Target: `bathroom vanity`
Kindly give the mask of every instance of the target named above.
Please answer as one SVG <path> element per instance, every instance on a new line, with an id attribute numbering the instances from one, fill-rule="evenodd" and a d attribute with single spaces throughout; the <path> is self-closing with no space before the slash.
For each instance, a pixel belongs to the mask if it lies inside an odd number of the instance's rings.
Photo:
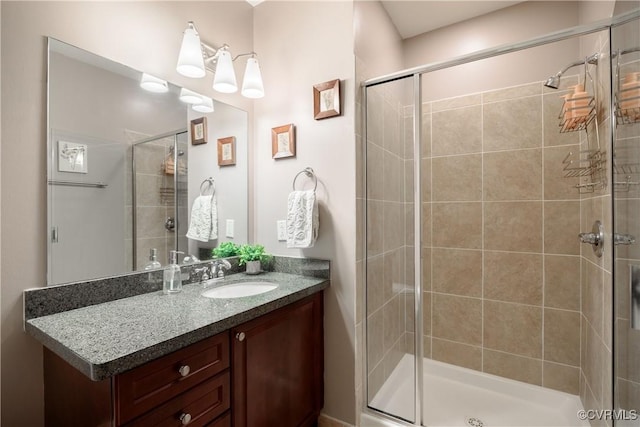
<path id="1" fill-rule="evenodd" d="M 185 285 L 182 293 L 168 296 L 153 292 L 32 318 L 33 313 L 42 312 L 42 297 L 25 296 L 25 331 L 44 344 L 45 421 L 47 426 L 270 426 L 315 426 L 323 404 L 323 291 L 330 283 L 324 278 L 274 272 L 263 275 L 260 279 L 280 284 L 277 289 L 251 297 L 228 299 L 211 299 L 202 297 L 203 287 L 198 284 Z M 224 282 L 249 280 L 243 273 L 229 276 Z"/>

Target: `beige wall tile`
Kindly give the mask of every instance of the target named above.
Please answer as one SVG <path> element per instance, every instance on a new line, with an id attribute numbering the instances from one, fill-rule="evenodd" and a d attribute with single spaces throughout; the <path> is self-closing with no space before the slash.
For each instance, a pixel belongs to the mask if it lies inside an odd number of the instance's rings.
<path id="1" fill-rule="evenodd" d="M 544 260 L 545 279 L 544 292 L 545 306 L 548 307 L 572 310 L 580 310 L 580 257 L 570 256 L 545 255 Z"/>
<path id="2" fill-rule="evenodd" d="M 583 370 L 588 384 L 597 402 L 601 402 L 602 398 L 603 373 L 603 358 L 605 355 L 603 342 L 592 327 L 587 327 L 587 337 L 585 359 L 582 363 Z"/>
<path id="3" fill-rule="evenodd" d="M 431 359 L 432 357 L 432 337 L 430 336 L 425 336 L 423 342 L 423 357 Z"/>
<path id="4" fill-rule="evenodd" d="M 407 292 L 405 295 L 405 308 L 404 329 L 405 333 L 408 332 L 412 333 L 415 332 L 415 294 L 412 292 Z"/>
<path id="5" fill-rule="evenodd" d="M 384 202 L 384 217 L 383 221 L 384 227 L 384 250 L 386 251 L 404 246 L 405 231 L 404 216 L 404 203 L 388 202 Z"/>
<path id="6" fill-rule="evenodd" d="M 576 200 L 580 198 L 579 190 L 574 187 L 579 183 L 579 178 L 565 178 L 567 172 L 563 170 L 565 166 L 563 162 L 569 152 L 577 153 L 580 149 L 578 145 L 554 147 L 544 148 L 543 152 L 544 182 L 544 200 Z"/>
<path id="7" fill-rule="evenodd" d="M 482 246 L 482 204 L 478 202 L 471 202 L 467 203 L 433 203 L 433 245 L 437 247 L 480 249 Z"/>
<path id="8" fill-rule="evenodd" d="M 414 245 L 415 237 L 415 207 L 414 203 L 404 203 L 405 217 L 405 234 L 404 239 L 405 245 L 412 246 Z"/>
<path id="9" fill-rule="evenodd" d="M 445 99 L 431 102 L 432 112 L 436 112 L 478 105 L 482 103 L 482 94 L 472 94 L 468 95 Z"/>
<path id="10" fill-rule="evenodd" d="M 491 151 L 526 148 L 536 148 L 542 146 L 542 108 L 540 95 L 530 97 L 486 104 L 483 105 L 483 123 L 484 151 Z"/>
<path id="11" fill-rule="evenodd" d="M 432 155 L 437 156 L 457 154 L 476 153 L 482 151 L 482 109 L 480 105 L 438 112 L 432 114 Z"/>
<path id="12" fill-rule="evenodd" d="M 383 197 L 385 201 L 389 201 L 404 202 L 404 186 L 405 182 L 404 165 L 405 161 L 396 155 L 385 152 L 383 156 L 383 168 L 384 184 Z"/>
<path id="13" fill-rule="evenodd" d="M 603 272 L 600 268 L 585 260 L 582 260 L 582 266 L 583 270 L 582 277 L 582 288 L 581 292 L 582 298 L 582 313 L 600 337 L 602 336 L 603 322 L 603 278 Z"/>
<path id="14" fill-rule="evenodd" d="M 372 256 L 380 254 L 383 252 L 383 227 L 380 227 L 380 224 L 384 224 L 384 203 L 379 201 L 370 201 L 367 202 L 367 222 L 366 227 L 367 231 L 366 235 L 367 241 L 367 256 Z"/>
<path id="15" fill-rule="evenodd" d="M 495 250 L 531 252 L 542 252 L 542 202 L 486 202 L 484 209 L 484 249 Z M 518 238 L 518 236 L 526 236 L 526 238 Z"/>
<path id="16" fill-rule="evenodd" d="M 370 315 L 381 307 L 385 301 L 385 295 L 383 270 L 384 266 L 384 256 L 378 256 L 367 259 L 366 267 L 367 273 L 367 287 L 366 291 L 367 315 Z"/>
<path id="17" fill-rule="evenodd" d="M 432 340 L 432 358 L 439 361 L 479 371 L 482 371 L 482 348 L 480 347 L 434 338 Z"/>
<path id="18" fill-rule="evenodd" d="M 433 309 L 433 293 L 429 292 L 423 292 L 423 334 L 430 336 L 432 335 L 432 325 L 433 315 L 432 317 Z"/>
<path id="19" fill-rule="evenodd" d="M 398 110 L 396 105 L 386 101 L 384 104 L 383 121 L 383 147 L 387 150 L 398 156 L 403 156 L 404 146 L 401 142 L 400 135 L 400 113 Z"/>
<path id="20" fill-rule="evenodd" d="M 384 376 L 384 367 L 382 363 L 380 363 L 369 373 L 368 378 L 368 400 L 369 402 L 374 399 L 375 396 L 383 385 L 386 379 Z"/>
<path id="21" fill-rule="evenodd" d="M 576 395 L 579 395 L 579 384 L 580 368 L 545 361 L 543 364 L 543 386 L 549 388 Z"/>
<path id="22" fill-rule="evenodd" d="M 528 84 L 510 87 L 486 92 L 483 93 L 483 103 L 487 103 L 507 100 L 535 95 L 541 95 L 543 86 L 537 82 Z"/>
<path id="23" fill-rule="evenodd" d="M 421 186 L 420 190 L 421 194 L 422 202 L 430 202 L 432 195 L 432 159 L 428 158 L 422 158 L 421 161 L 421 174 L 420 178 Z"/>
<path id="24" fill-rule="evenodd" d="M 478 154 L 469 155 L 455 156 L 434 158 L 432 161 L 432 196 L 434 201 L 482 201 L 482 155 Z"/>
<path id="25" fill-rule="evenodd" d="M 544 252 L 550 254 L 580 255 L 580 242 L 578 238 L 580 231 L 580 203 L 577 201 L 564 201 L 560 202 L 552 201 L 544 201 Z"/>
<path id="26" fill-rule="evenodd" d="M 399 294 L 395 296 L 392 300 L 386 303 L 382 308 L 384 320 L 383 340 L 383 344 L 385 352 L 390 350 L 400 338 L 404 331 L 404 296 Z"/>
<path id="27" fill-rule="evenodd" d="M 391 299 L 397 294 L 403 290 L 405 286 L 404 274 L 405 266 L 405 249 L 402 247 L 385 253 L 384 258 L 383 279 L 382 277 L 383 285 L 384 304 Z"/>
<path id="28" fill-rule="evenodd" d="M 385 186 L 384 179 L 384 157 L 385 153 L 383 149 L 374 144 L 369 143 L 367 147 L 367 167 L 366 174 L 367 196 L 368 200 L 382 200 L 384 197 L 384 190 Z"/>
<path id="29" fill-rule="evenodd" d="M 482 341 L 482 301 L 479 299 L 446 295 L 442 294 L 433 294 L 433 318 L 432 331 L 434 337 L 475 345 L 481 345 Z"/>
<path id="30" fill-rule="evenodd" d="M 573 366 L 580 366 L 580 318 L 581 316 L 579 312 L 551 309 L 544 309 L 544 359 L 548 361 L 561 363 Z"/>
<path id="31" fill-rule="evenodd" d="M 430 111 L 426 113 L 423 109 L 422 119 L 421 138 L 421 157 L 431 157 L 432 153 L 432 125 L 431 123 L 432 119 L 432 115 Z"/>
<path id="32" fill-rule="evenodd" d="M 484 349 L 483 354 L 483 370 L 484 372 L 536 385 L 542 385 L 542 361 L 538 359 L 534 359 L 511 354 Z"/>
<path id="33" fill-rule="evenodd" d="M 484 298 L 488 299 L 534 305 L 542 305 L 543 268 L 542 255 L 484 251 Z"/>
<path id="34" fill-rule="evenodd" d="M 474 250 L 438 249 L 433 249 L 432 254 L 433 264 L 433 273 L 432 278 L 434 291 L 436 292 L 466 296 L 478 297 L 482 297 L 482 273 L 483 269 L 482 262 L 482 251 Z"/>
<path id="35" fill-rule="evenodd" d="M 542 308 L 523 305 L 484 300 L 484 347 L 487 348 L 530 357 L 542 358 Z"/>
<path id="36" fill-rule="evenodd" d="M 612 274 L 608 272 L 604 272 L 603 299 L 603 336 L 602 336 L 604 344 L 610 349 L 612 349 L 613 317 L 614 316 L 613 309 L 613 293 Z"/>
<path id="37" fill-rule="evenodd" d="M 369 142 L 381 147 L 383 146 L 383 110 L 384 104 L 380 88 L 367 88 L 367 115 L 366 119 L 367 129 L 367 138 Z"/>
<path id="38" fill-rule="evenodd" d="M 384 355 L 384 321 L 383 310 L 381 309 L 367 317 L 368 326 L 367 324 L 367 361 L 369 372 L 379 363 L 381 362 Z"/>
<path id="39" fill-rule="evenodd" d="M 403 202 L 414 202 L 414 165 L 413 160 L 404 160 L 404 193 Z"/>
<path id="40" fill-rule="evenodd" d="M 615 203 L 616 215 L 615 222 L 616 232 L 623 234 L 635 234 L 636 239 L 640 241 L 640 237 L 637 232 L 638 228 L 638 212 L 640 212 L 640 199 L 617 199 Z M 640 242 L 632 245 L 618 245 L 616 248 L 616 254 L 617 258 L 633 259 L 640 260 Z M 590 231 L 590 229 L 585 231 Z"/>
<path id="41" fill-rule="evenodd" d="M 542 149 L 534 149 L 530 150 L 519 150 L 489 153 L 485 153 L 483 157 L 483 192 L 484 200 L 489 201 L 512 200 L 541 200 L 542 194 Z"/>
<path id="42" fill-rule="evenodd" d="M 422 273 L 422 283 L 423 291 L 430 291 L 432 288 L 432 278 L 431 280 L 433 266 L 431 261 L 432 257 L 432 250 L 429 248 L 425 248 L 423 247 L 421 251 Z"/>
<path id="43" fill-rule="evenodd" d="M 421 236 L 422 244 L 427 246 L 431 246 L 433 241 L 432 236 L 433 236 L 432 223 L 432 211 L 433 203 L 422 203 L 421 228 Z"/>

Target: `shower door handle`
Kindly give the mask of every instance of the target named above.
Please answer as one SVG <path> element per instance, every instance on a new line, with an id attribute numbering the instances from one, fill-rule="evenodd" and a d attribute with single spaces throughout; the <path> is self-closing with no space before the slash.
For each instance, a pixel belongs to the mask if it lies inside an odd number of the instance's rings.
<path id="1" fill-rule="evenodd" d="M 587 243 L 592 245 L 594 253 L 597 257 L 601 257 L 603 253 L 604 247 L 604 230 L 602 225 L 600 221 L 596 220 L 593 225 L 591 232 L 587 233 L 580 233 L 579 237 L 582 243 Z"/>

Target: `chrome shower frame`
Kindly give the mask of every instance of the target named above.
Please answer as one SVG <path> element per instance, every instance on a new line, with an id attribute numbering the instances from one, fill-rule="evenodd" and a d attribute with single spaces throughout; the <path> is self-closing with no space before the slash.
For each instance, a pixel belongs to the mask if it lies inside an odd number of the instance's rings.
<path id="1" fill-rule="evenodd" d="M 424 313 L 422 307 L 421 259 L 420 255 L 421 241 L 421 215 L 420 208 L 422 203 L 421 192 L 420 146 L 421 128 L 420 122 L 422 98 L 421 89 L 421 75 L 428 73 L 531 48 L 611 29 L 615 25 L 620 25 L 640 18 L 640 9 L 613 18 L 599 21 L 586 25 L 578 26 L 521 42 L 483 50 L 448 60 L 415 67 L 367 80 L 361 83 L 362 97 L 362 129 L 363 141 L 361 150 L 362 162 L 363 195 L 367 194 L 367 102 L 367 89 L 379 85 L 406 78 L 412 78 L 414 110 L 413 115 L 413 132 L 414 164 L 414 228 L 415 286 L 414 290 L 415 298 L 415 374 L 414 383 L 415 409 L 413 425 L 369 406 L 367 390 L 368 386 L 367 371 L 367 315 L 363 315 L 363 352 L 361 356 L 364 372 L 362 376 L 363 386 L 363 395 L 361 412 L 385 420 L 392 421 L 401 426 L 424 426 L 422 409 L 423 395 L 423 372 L 422 321 Z M 363 253 L 366 254 L 367 230 L 366 224 L 367 216 L 367 203 L 363 203 L 363 213 L 360 219 L 363 223 Z M 364 283 L 363 313 L 367 313 L 366 298 L 367 281 L 365 256 L 362 268 Z M 570 64 L 560 75 L 571 67 L 586 63 L 584 58 L 578 62 Z M 586 57 L 587 61 L 599 58 Z"/>

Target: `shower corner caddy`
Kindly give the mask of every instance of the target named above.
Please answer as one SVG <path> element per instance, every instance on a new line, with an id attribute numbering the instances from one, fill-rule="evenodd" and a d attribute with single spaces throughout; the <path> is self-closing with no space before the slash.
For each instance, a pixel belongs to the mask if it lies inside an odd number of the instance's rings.
<path id="1" fill-rule="evenodd" d="M 586 129 L 589 124 L 593 121 L 596 116 L 596 104 L 594 96 L 585 96 L 580 98 L 572 98 L 572 102 L 579 101 L 585 101 L 586 106 L 570 106 L 571 103 L 564 101 L 559 117 L 560 123 L 560 133 L 574 132 Z M 584 110 L 588 110 L 587 114 L 576 115 L 577 112 L 581 112 Z"/>
<path id="2" fill-rule="evenodd" d="M 564 175 L 565 178 L 587 178 L 586 182 L 581 182 L 575 185 L 580 193 L 589 193 L 606 188 L 606 152 L 596 149 L 590 150 L 584 150 L 576 152 L 569 152 L 562 162 Z"/>

